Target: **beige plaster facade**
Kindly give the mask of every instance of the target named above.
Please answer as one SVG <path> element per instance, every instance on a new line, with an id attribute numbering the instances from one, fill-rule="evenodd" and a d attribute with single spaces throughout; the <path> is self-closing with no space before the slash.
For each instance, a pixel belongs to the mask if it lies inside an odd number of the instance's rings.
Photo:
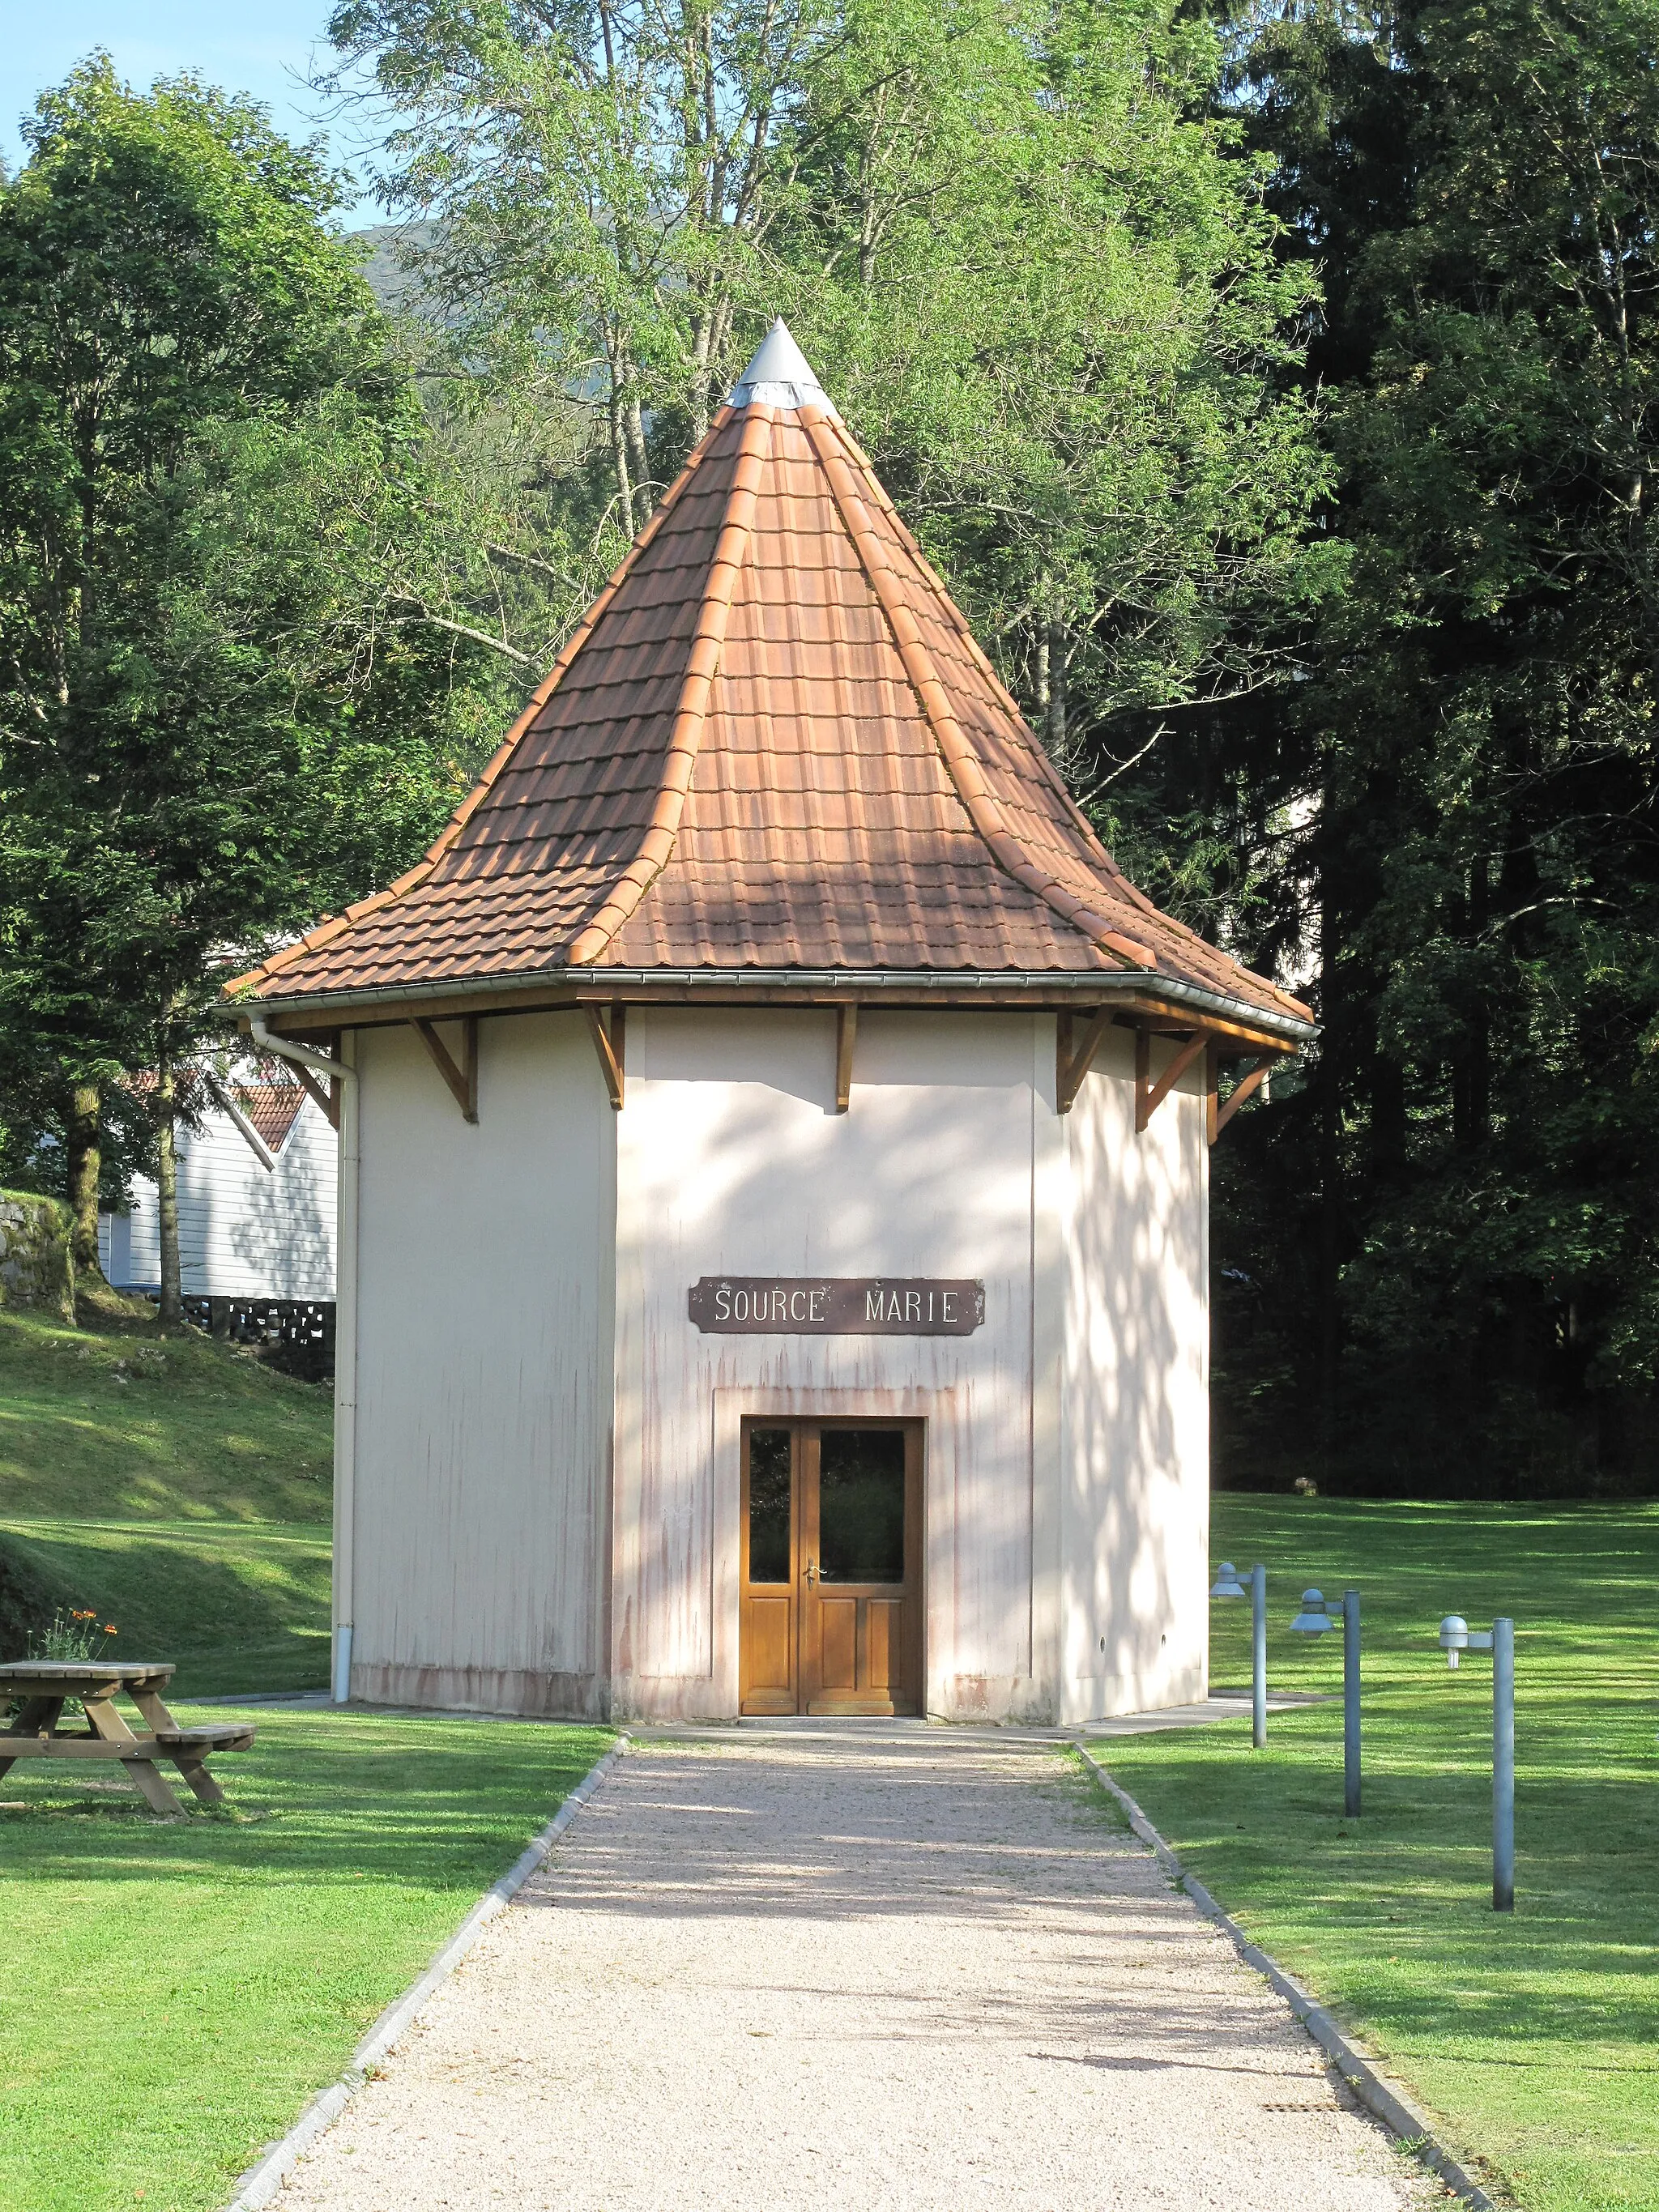
<path id="1" fill-rule="evenodd" d="M 336 1607 L 354 1695 L 380 1702 L 591 1717 L 732 1720 L 738 1714 L 739 1437 L 744 1415 L 907 1415 L 924 1421 L 926 1710 L 940 1718 L 1060 1723 L 1188 1700 L 1206 1691 L 1207 1607 L 1206 1134 L 1201 1059 L 1136 1134 L 1133 1036 L 1109 1034 L 1068 1114 L 1057 1112 L 1055 1017 L 1023 1011 L 867 1012 L 859 1024 L 849 1111 L 836 1111 L 836 1016 L 824 1010 L 648 1007 L 629 1012 L 624 1108 L 612 1110 L 583 1015 L 573 1010 L 483 1020 L 477 1039 L 477 1122 L 468 1125 L 408 1025 L 357 1030 L 343 1125 Z M 970 1336 L 703 1335 L 687 1314 L 687 1291 L 702 1275 L 981 1279 L 986 1318 Z M 1154 1077 L 1175 1047 L 1153 1042 Z"/>

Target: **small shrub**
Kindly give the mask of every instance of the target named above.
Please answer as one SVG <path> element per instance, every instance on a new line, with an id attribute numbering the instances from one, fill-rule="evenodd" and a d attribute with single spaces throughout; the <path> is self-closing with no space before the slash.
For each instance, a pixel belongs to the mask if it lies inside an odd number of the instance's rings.
<path id="1" fill-rule="evenodd" d="M 46 1629 L 28 1637 L 27 1658 L 84 1663 L 106 1655 L 118 1630 L 114 1624 L 100 1624 L 94 1611 L 58 1607 Z M 66 1715 L 77 1715 L 83 1710 L 79 1699 L 69 1698 L 64 1709 Z M 12 1700 L 8 1719 L 22 1710 L 20 1701 Z"/>
<path id="2" fill-rule="evenodd" d="M 106 1654 L 110 1639 L 118 1632 L 114 1624 L 100 1624 L 95 1611 L 58 1607 L 46 1629 L 28 1638 L 28 1658 L 83 1663 Z"/>

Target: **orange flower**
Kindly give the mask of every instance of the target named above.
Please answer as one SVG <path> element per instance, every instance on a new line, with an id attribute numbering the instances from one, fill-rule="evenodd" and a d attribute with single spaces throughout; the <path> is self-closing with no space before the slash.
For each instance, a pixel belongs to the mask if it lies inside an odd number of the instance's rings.
<path id="1" fill-rule="evenodd" d="M 118 1632 L 116 1624 L 104 1624 L 103 1632 L 107 1635 L 112 1635 Z"/>

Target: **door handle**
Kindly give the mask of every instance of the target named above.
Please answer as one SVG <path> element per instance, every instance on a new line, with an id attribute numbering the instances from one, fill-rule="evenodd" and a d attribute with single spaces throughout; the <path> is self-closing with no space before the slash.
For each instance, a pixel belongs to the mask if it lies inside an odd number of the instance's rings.
<path id="1" fill-rule="evenodd" d="M 817 1571 L 814 1561 L 809 1557 L 805 1568 L 805 1577 L 810 1588 L 815 1584 L 817 1578 Z"/>

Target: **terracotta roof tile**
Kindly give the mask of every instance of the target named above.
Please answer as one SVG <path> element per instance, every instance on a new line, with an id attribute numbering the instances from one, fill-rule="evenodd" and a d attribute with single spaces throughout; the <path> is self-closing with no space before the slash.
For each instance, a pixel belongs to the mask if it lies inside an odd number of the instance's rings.
<path id="1" fill-rule="evenodd" d="M 757 404 L 726 409 L 468 799 L 420 868 L 242 979 L 258 996 L 282 999 L 580 968 L 1093 971 L 1146 968 L 1283 1017 L 1306 1010 L 1151 906 L 1101 847 L 848 432 L 830 410 Z"/>
<path id="2" fill-rule="evenodd" d="M 299 1085 L 278 1082 L 238 1085 L 234 1091 L 235 1102 L 272 1154 L 280 1152 L 306 1100 L 307 1094 Z"/>

